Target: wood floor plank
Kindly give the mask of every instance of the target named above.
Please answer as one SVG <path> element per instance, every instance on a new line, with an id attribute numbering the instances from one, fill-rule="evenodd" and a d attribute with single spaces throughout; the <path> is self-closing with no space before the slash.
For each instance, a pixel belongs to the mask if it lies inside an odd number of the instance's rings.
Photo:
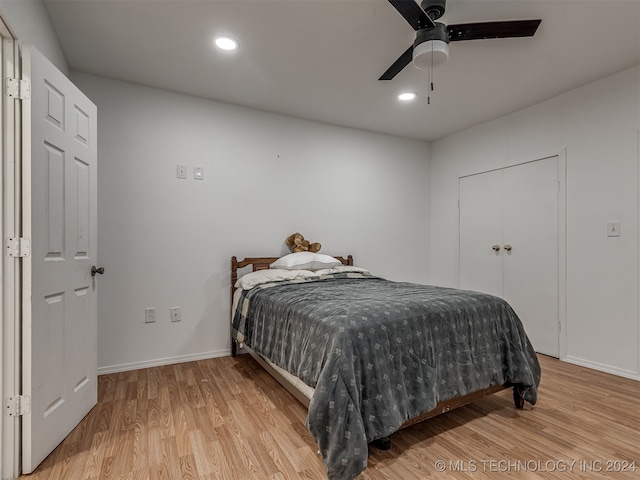
<path id="1" fill-rule="evenodd" d="M 100 474 L 101 466 L 104 459 L 106 448 L 103 447 L 104 438 L 108 435 L 105 431 L 97 431 L 92 436 L 92 442 L 89 451 L 89 456 L 84 467 L 82 478 L 97 478 Z"/>
<path id="2" fill-rule="evenodd" d="M 133 440 L 133 471 L 135 472 L 148 470 L 148 419 L 147 410 L 137 410 L 135 418 Z M 146 401 L 142 403 L 146 406 Z"/>
<path id="3" fill-rule="evenodd" d="M 195 464 L 194 456 L 192 454 L 179 457 L 180 466 L 181 472 L 181 480 L 195 480 L 199 479 L 199 474 Z"/>
<path id="4" fill-rule="evenodd" d="M 23 475 L 20 480 L 178 480 L 291 480 L 327 478 L 313 438 L 305 428 L 306 409 L 269 376 L 252 358 L 243 356 L 212 359 L 100 376 L 98 385 L 99 403 L 31 475 Z M 369 448 L 369 467 L 357 480 L 492 479 L 633 479 L 640 478 L 640 383 L 540 356 L 543 375 L 537 406 L 515 410 L 510 391 L 504 391 L 451 412 L 401 430 L 392 436 L 392 449 L 385 451 Z"/>
<path id="5" fill-rule="evenodd" d="M 208 444 L 208 450 L 210 454 L 213 465 L 213 478 L 224 480 L 240 478 L 236 468 L 236 464 L 234 460 L 235 457 L 229 456 L 227 452 L 222 447 L 222 441 L 218 440 Z"/>
<path id="6" fill-rule="evenodd" d="M 203 433 L 199 430 L 191 431 L 190 439 L 191 449 L 193 453 L 194 462 L 198 472 L 202 475 L 211 473 L 215 471 L 215 464 L 214 460 L 210 454 L 206 439 Z"/>
<path id="7" fill-rule="evenodd" d="M 181 456 L 185 456 L 193 453 L 191 439 L 191 432 L 197 430 L 199 426 L 194 412 L 190 405 L 185 404 L 173 410 L 172 415 L 174 422 L 175 437 L 177 442 L 178 454 Z"/>

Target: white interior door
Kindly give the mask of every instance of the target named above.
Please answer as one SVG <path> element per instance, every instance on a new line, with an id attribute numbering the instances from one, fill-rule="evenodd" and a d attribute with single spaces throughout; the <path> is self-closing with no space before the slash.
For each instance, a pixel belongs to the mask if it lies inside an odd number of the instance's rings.
<path id="1" fill-rule="evenodd" d="M 511 305 L 521 319 L 536 351 L 555 357 L 559 357 L 558 294 L 559 290 L 558 279 L 558 210 L 558 156 L 503 169 L 503 243 L 513 247 L 510 251 L 503 250 L 503 296 Z"/>
<path id="2" fill-rule="evenodd" d="M 559 158 L 555 156 L 536 161 L 467 177 L 460 178 L 460 288 L 485 292 L 502 297 L 512 306 L 522 322 L 535 350 L 555 357 L 559 355 Z"/>
<path id="3" fill-rule="evenodd" d="M 502 297 L 502 268 L 500 259 L 502 246 L 502 172 L 498 170 L 476 175 L 460 178 L 460 288 L 478 291 Z"/>
<path id="4" fill-rule="evenodd" d="M 22 473 L 31 472 L 51 452 L 91 409 L 97 402 L 97 304 L 96 277 L 91 276 L 91 267 L 97 263 L 97 187 L 96 106 L 83 94 L 37 50 L 25 45 L 23 49 L 23 79 L 30 81 L 31 99 L 23 101 L 23 208 L 25 237 L 31 237 L 31 254 L 24 267 L 23 342 L 23 394 L 30 397 L 31 412 L 22 417 Z"/>

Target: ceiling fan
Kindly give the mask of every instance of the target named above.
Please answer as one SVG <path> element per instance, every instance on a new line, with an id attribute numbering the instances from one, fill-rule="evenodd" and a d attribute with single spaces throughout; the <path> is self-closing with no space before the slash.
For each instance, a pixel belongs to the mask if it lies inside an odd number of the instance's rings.
<path id="1" fill-rule="evenodd" d="M 448 25 L 436 21 L 445 13 L 446 0 L 423 0 L 420 7 L 414 0 L 388 0 L 393 6 L 405 19 L 417 33 L 415 41 L 384 73 L 378 80 L 391 80 L 412 61 L 417 68 L 426 69 L 442 65 L 448 58 L 449 42 L 482 39 L 521 37 L 533 36 L 541 22 L 541 19 L 502 21 Z"/>

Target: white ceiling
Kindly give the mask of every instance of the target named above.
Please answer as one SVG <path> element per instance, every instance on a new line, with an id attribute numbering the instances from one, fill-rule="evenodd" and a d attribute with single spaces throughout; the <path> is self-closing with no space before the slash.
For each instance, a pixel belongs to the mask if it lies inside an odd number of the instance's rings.
<path id="1" fill-rule="evenodd" d="M 486 40 L 451 43 L 449 62 L 435 70 L 435 86 L 430 105 L 426 104 L 428 73 L 410 65 L 391 81 L 376 80 L 412 43 L 415 33 L 387 0 L 44 0 L 71 69 L 317 121 L 426 140 L 432 140 L 522 108 L 640 63 L 640 0 L 449 0 L 443 22 L 449 24 L 499 20 L 539 18 L 543 20 L 534 38 Z M 229 54 L 212 48 L 214 35 L 228 33 L 241 42 L 239 51 Z M 410 89 L 420 94 L 415 103 L 399 103 L 395 95 Z"/>

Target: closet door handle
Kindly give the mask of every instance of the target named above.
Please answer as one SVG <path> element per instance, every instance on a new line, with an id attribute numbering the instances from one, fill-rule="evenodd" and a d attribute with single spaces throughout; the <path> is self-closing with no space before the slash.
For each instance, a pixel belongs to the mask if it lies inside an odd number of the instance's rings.
<path id="1" fill-rule="evenodd" d="M 507 251 L 511 251 L 512 249 L 512 245 L 508 244 L 506 244 L 505 243 L 504 248 Z"/>
<path id="2" fill-rule="evenodd" d="M 94 266 L 92 266 L 91 269 L 91 275 L 94 276 L 97 274 L 104 274 L 104 267 L 100 267 L 98 268 Z"/>
<path id="3" fill-rule="evenodd" d="M 495 252 L 499 252 L 500 248 L 501 248 L 500 245 L 496 244 L 497 245 L 493 245 L 492 248 Z"/>

